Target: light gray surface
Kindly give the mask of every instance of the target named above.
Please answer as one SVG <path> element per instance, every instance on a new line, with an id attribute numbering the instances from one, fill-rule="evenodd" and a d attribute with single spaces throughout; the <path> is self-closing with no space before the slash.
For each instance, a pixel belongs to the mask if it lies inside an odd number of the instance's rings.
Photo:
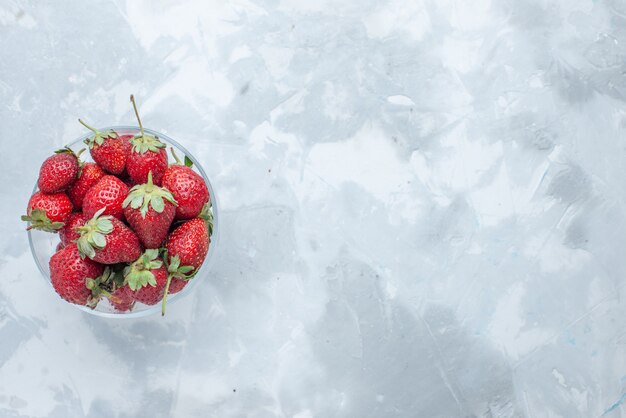
<path id="1" fill-rule="evenodd" d="M 6 0 L 0 3 L 0 108 L 2 167 L 0 286 L 0 416 L 5 417 L 526 417 L 621 417 L 626 415 L 626 303 L 624 299 L 626 167 L 626 5 L 625 1 L 404 0 L 335 2 L 294 0 L 188 1 L 33 2 Z M 146 125 L 174 136 L 202 162 L 217 190 L 223 210 L 221 244 L 211 274 L 184 300 L 171 307 L 167 316 L 125 321 L 96 319 L 58 300 L 37 273 L 19 220 L 41 162 L 52 150 L 80 134 L 79 115 L 98 126 L 133 123 L 129 93 L 137 94 Z"/>

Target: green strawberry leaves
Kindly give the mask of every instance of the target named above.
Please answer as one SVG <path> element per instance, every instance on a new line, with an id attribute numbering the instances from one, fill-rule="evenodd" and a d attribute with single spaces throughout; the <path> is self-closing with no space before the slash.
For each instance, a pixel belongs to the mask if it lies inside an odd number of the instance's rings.
<path id="1" fill-rule="evenodd" d="M 143 154 L 149 151 L 154 152 L 158 152 L 160 148 L 164 148 L 167 146 L 162 142 L 155 136 L 144 134 L 135 135 L 131 141 L 132 147 L 132 151 L 136 153 Z"/>
<path id="2" fill-rule="evenodd" d="M 160 196 L 156 196 L 156 195 L 151 197 L 150 202 L 151 205 L 155 211 L 159 213 L 163 212 L 164 208 L 164 201 L 162 197 Z"/>
<path id="3" fill-rule="evenodd" d="M 86 123 L 81 119 L 77 119 L 81 124 L 93 132 L 95 132 L 93 136 L 88 138 L 83 141 L 91 149 L 98 145 L 98 146 L 103 145 L 105 139 L 110 138 L 117 138 L 118 134 L 112 129 L 105 132 L 97 130 L 96 128 L 92 127 Z"/>
<path id="4" fill-rule="evenodd" d="M 140 259 L 143 264 L 144 268 L 149 269 L 159 269 L 163 264 L 163 260 L 157 259 L 159 256 L 159 249 L 147 249 Z"/>
<path id="5" fill-rule="evenodd" d="M 212 208 L 212 206 L 209 202 L 204 205 L 198 217 L 204 220 L 207 226 L 209 237 L 213 235 L 214 220 Z"/>
<path id="6" fill-rule="evenodd" d="M 52 222 L 47 216 L 45 210 L 41 209 L 33 209 L 29 215 L 25 215 L 21 216 L 21 221 L 31 222 L 26 230 L 35 229 L 41 230 L 47 232 L 56 232 L 64 226 L 64 222 Z"/>
<path id="7" fill-rule="evenodd" d="M 185 154 L 184 161 L 185 166 L 190 167 L 194 166 L 193 165 L 193 163 L 190 158 L 186 155 Z"/>
<path id="8" fill-rule="evenodd" d="M 138 290 L 147 285 L 156 286 L 156 279 L 151 271 L 151 270 L 160 268 L 163 264 L 163 261 L 157 257 L 159 257 L 159 249 L 147 249 L 139 259 L 124 269 L 124 273 L 125 281 L 132 291 Z"/>
<path id="9" fill-rule="evenodd" d="M 127 278 L 129 287 L 134 291 L 148 285 L 152 286 L 156 286 L 156 280 L 152 272 L 145 270 L 141 270 L 137 271 L 130 271 L 126 277 Z"/>
<path id="10" fill-rule="evenodd" d="M 167 200 L 171 203 L 176 206 L 177 203 L 172 194 L 166 189 L 153 184 L 152 176 L 152 172 L 149 172 L 147 183 L 133 186 L 128 195 L 124 201 L 122 206 L 125 208 L 129 206 L 133 209 L 139 209 L 143 219 L 145 218 L 150 206 L 158 213 L 162 213 L 165 208 L 165 200 Z"/>
<path id="11" fill-rule="evenodd" d="M 78 229 L 80 236 L 77 241 L 77 247 L 82 258 L 88 257 L 92 259 L 96 256 L 96 250 L 103 249 L 106 245 L 106 235 L 110 234 L 113 230 L 113 225 L 111 221 L 112 215 L 101 216 L 105 209 L 104 206 L 94 214 L 93 218 L 85 223 L 86 224 Z"/>
<path id="12" fill-rule="evenodd" d="M 174 277 L 185 280 L 188 280 L 193 277 L 193 274 L 189 274 L 194 271 L 194 266 L 180 266 L 180 259 L 177 254 L 169 259 L 169 262 L 167 266 L 168 272 L 172 277 Z M 167 259 L 167 252 L 164 258 Z"/>

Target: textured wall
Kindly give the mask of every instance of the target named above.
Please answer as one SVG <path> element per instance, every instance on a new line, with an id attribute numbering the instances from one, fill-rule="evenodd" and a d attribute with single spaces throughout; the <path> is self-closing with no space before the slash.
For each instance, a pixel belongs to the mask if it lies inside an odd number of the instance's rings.
<path id="1" fill-rule="evenodd" d="M 0 416 L 5 417 L 481 417 L 626 417 L 626 212 L 626 1 L 542 0 L 365 0 L 343 1 L 267 0 L 215 1 L 138 0 L 41 2 L 4 0 L 0 5 L 0 150 L 2 154 L 0 233 Z M 91 317 L 58 300 L 36 271 L 20 218 L 42 158 L 83 132 L 76 119 L 82 116 L 97 126 L 134 123 L 128 96 L 132 91 L 139 99 L 145 125 L 175 137 L 201 160 L 217 191 L 222 210 L 222 234 L 213 268 L 186 299 L 171 306 L 167 316 L 117 322 Z"/>

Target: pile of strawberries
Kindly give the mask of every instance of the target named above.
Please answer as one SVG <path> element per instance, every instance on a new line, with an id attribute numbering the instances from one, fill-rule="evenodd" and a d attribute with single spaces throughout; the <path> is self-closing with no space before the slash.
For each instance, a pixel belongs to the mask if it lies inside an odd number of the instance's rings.
<path id="1" fill-rule="evenodd" d="M 28 201 L 27 215 L 21 219 L 30 223 L 28 227 L 59 234 L 60 242 L 49 262 L 51 282 L 57 293 L 68 302 L 94 308 L 102 298 L 107 298 L 117 311 L 123 312 L 132 310 L 136 301 L 151 306 L 161 301 L 164 315 L 167 295 L 181 291 L 201 266 L 208 252 L 213 225 L 208 188 L 202 177 L 191 168 L 192 162 L 185 156 L 184 165 L 171 149 L 175 162 L 168 165 L 166 146 L 158 137 L 144 133 L 133 96 L 130 97 L 141 131 L 136 135 L 124 135 L 111 130 L 102 132 L 78 120 L 94 134 L 84 141 L 95 163 L 80 161 L 80 155 L 84 149 L 77 153 L 66 147 L 45 160 L 40 169 L 37 190 Z"/>

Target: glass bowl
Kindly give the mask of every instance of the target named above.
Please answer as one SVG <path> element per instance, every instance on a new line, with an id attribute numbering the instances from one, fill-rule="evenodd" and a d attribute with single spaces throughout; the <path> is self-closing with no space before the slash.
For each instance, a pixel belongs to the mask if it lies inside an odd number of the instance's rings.
<path id="1" fill-rule="evenodd" d="M 215 192 L 207 176 L 199 162 L 180 144 L 166 135 L 149 129 L 144 129 L 145 133 L 156 136 L 167 145 L 168 157 L 171 163 L 170 147 L 174 148 L 179 158 L 183 159 L 185 155 L 193 162 L 193 169 L 201 175 L 207 185 L 210 195 L 210 204 L 213 217 L 213 229 L 208 252 L 204 262 L 195 276 L 180 292 L 168 295 L 167 300 L 168 306 L 183 298 L 195 287 L 196 283 L 208 275 L 209 268 L 216 248 L 220 229 L 218 204 Z M 33 229 L 28 231 L 28 237 L 32 255 L 41 273 L 55 296 L 60 298 L 52 286 L 50 279 L 49 264 L 50 257 L 55 253 L 57 245 L 60 241 L 58 234 L 45 232 Z M 117 312 L 106 298 L 102 298 L 95 309 L 84 306 L 71 304 L 79 309 L 93 315 L 110 318 L 133 318 L 147 316 L 161 311 L 161 303 L 154 305 L 147 305 L 136 302 L 132 310 L 127 312 Z M 139 133 L 139 128 L 132 126 L 111 126 L 100 129 L 100 131 L 114 130 L 119 134 L 134 134 Z M 83 141 L 94 133 L 88 131 L 72 142 L 68 146 L 76 152 L 82 148 L 87 148 Z M 82 160 L 92 162 L 88 149 L 81 156 Z M 38 189 L 36 183 L 33 193 Z"/>

